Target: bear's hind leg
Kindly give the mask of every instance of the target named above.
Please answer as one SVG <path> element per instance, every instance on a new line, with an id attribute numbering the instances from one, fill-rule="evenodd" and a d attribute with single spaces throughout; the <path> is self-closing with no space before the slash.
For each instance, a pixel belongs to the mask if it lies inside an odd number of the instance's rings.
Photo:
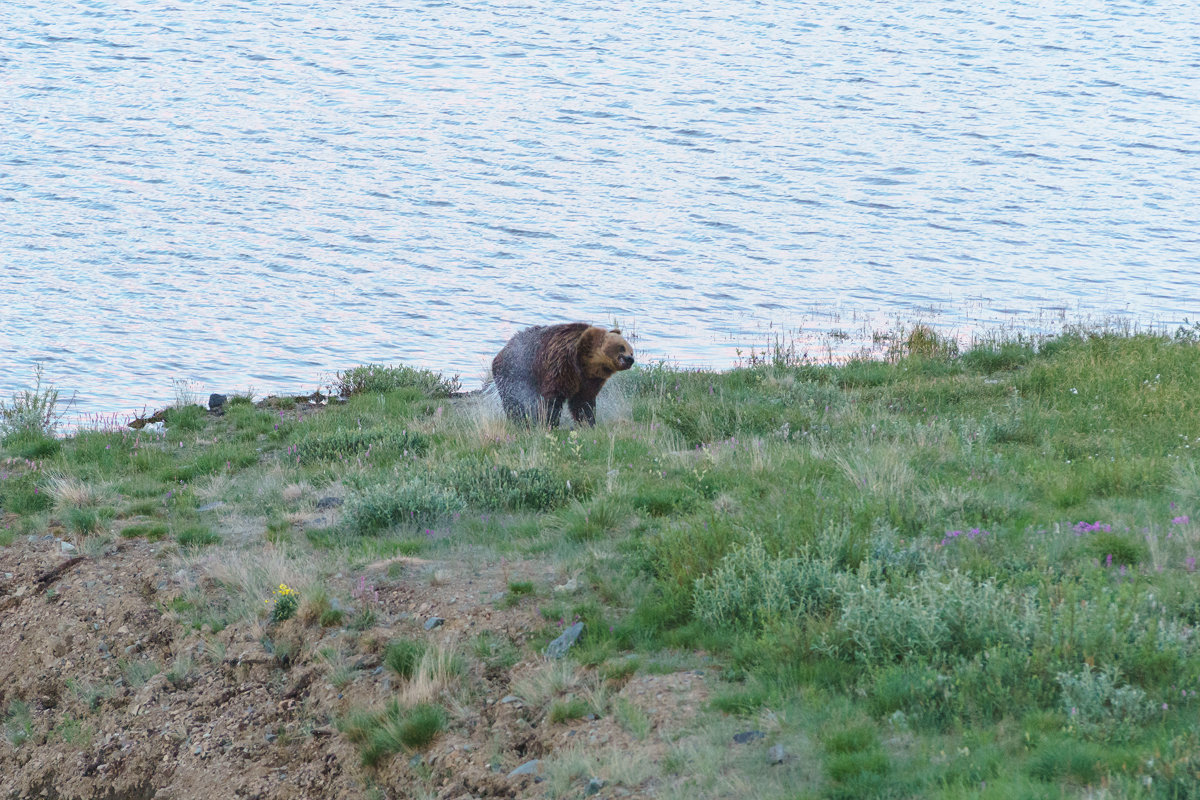
<path id="1" fill-rule="evenodd" d="M 537 417 L 538 409 L 537 399 L 533 392 L 524 387 L 516 386 L 506 382 L 503 386 L 498 385 L 498 392 L 505 414 L 513 423 L 528 426 L 533 418 Z"/>

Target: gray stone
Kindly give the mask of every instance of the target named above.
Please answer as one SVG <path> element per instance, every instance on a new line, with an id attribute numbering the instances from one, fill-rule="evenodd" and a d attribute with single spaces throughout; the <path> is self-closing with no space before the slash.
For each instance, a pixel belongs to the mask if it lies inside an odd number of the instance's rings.
<path id="1" fill-rule="evenodd" d="M 546 648 L 546 655 L 551 658 L 558 659 L 563 657 L 572 645 L 576 642 L 583 630 L 584 626 L 582 622 L 576 622 L 561 635 L 549 644 Z"/>
<path id="2" fill-rule="evenodd" d="M 512 771 L 508 775 L 509 778 L 518 777 L 524 775 L 537 775 L 540 771 L 540 760 L 534 759 L 523 764 Z"/>
<path id="3" fill-rule="evenodd" d="M 760 739 L 765 738 L 765 734 L 761 731 L 755 730 L 742 732 L 733 736 L 733 740 L 735 743 L 744 744 L 756 741 Z"/>
<path id="4" fill-rule="evenodd" d="M 502 698 L 499 702 L 502 704 L 512 703 L 515 702 L 519 702 L 520 698 L 518 696 L 510 694 Z"/>
<path id="5" fill-rule="evenodd" d="M 604 781 L 600 780 L 599 778 L 593 777 L 589 781 L 586 787 L 585 786 L 584 796 L 588 797 L 598 793 L 605 785 Z"/>
<path id="6" fill-rule="evenodd" d="M 208 408 L 211 410 L 215 410 L 224 406 L 228 399 L 226 395 L 215 393 L 209 395 L 208 404 Z"/>
<path id="7" fill-rule="evenodd" d="M 197 512 L 204 512 L 214 510 L 225 505 L 224 501 L 215 501 L 202 505 L 197 508 Z"/>
<path id="8" fill-rule="evenodd" d="M 72 552 L 76 549 L 74 545 L 66 541 L 61 541 L 61 548 L 62 552 L 67 553 Z"/>
<path id="9" fill-rule="evenodd" d="M 776 744 L 768 750 L 768 759 L 770 764 L 774 765 L 783 763 L 787 755 L 782 745 Z"/>
<path id="10" fill-rule="evenodd" d="M 342 498 L 334 496 L 328 496 L 319 499 L 315 505 L 316 509 L 321 510 L 325 510 L 340 506 L 345 502 Z"/>
<path id="11" fill-rule="evenodd" d="M 432 616 L 424 624 L 424 629 L 428 631 L 432 630 L 444 624 L 445 620 L 436 616 Z"/>

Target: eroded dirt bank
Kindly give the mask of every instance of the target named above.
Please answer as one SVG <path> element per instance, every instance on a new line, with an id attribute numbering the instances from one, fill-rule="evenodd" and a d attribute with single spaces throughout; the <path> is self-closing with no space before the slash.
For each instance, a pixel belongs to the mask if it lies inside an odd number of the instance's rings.
<path id="1" fill-rule="evenodd" d="M 228 592 L 202 570 L 144 540 L 126 540 L 67 554 L 54 536 L 20 540 L 0 551 L 0 701 L 6 735 L 0 742 L 0 798 L 108 798 L 257 798 L 464 797 L 539 797 L 566 792 L 572 796 L 634 797 L 660 794 L 662 779 L 592 775 L 586 764 L 661 761 L 668 740 L 691 721 L 707 695 L 703 676 L 694 671 L 608 679 L 548 661 L 527 645 L 533 631 L 544 625 L 532 603 L 498 604 L 515 571 L 549 586 L 556 579 L 533 566 L 433 565 L 408 558 L 370 566 L 374 623 L 361 629 L 298 618 L 271 625 L 260 615 L 212 632 L 210 626 L 190 624 L 181 604 Z M 417 638 L 460 655 L 463 666 L 453 686 L 427 687 L 451 713 L 444 729 L 429 746 L 388 756 L 373 767 L 364 767 L 359 749 L 336 724 L 355 710 L 378 710 L 403 692 L 420 692 L 383 665 L 384 647 L 396 637 Z M 639 721 L 632 727 L 608 713 L 550 722 L 546 704 L 570 689 L 610 708 L 619 703 Z M 480 657 L 480 640 L 515 654 L 508 660 Z M 536 759 L 530 774 L 510 776 L 511 771 Z M 445 621 L 426 631 L 433 615 Z"/>

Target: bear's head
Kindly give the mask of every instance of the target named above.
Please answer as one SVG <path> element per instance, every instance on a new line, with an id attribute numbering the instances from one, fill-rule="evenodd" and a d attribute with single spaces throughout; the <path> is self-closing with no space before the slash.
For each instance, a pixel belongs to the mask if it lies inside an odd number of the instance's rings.
<path id="1" fill-rule="evenodd" d="M 634 363 L 633 349 L 618 329 L 606 330 L 599 328 L 592 328 L 593 336 L 597 343 L 584 358 L 583 370 L 586 377 L 606 379 L 616 372 L 629 369 Z"/>

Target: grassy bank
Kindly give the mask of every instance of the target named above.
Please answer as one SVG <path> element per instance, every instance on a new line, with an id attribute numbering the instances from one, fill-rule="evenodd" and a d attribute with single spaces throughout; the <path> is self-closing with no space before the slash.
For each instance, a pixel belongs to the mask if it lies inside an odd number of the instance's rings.
<path id="1" fill-rule="evenodd" d="M 296 613 L 328 626 L 373 626 L 361 597 L 341 596 L 329 578 L 399 554 L 441 561 L 535 560 L 572 579 L 576 592 L 516 579 L 496 604 L 533 603 L 543 623 L 524 647 L 533 654 L 573 619 L 586 623 L 570 663 L 597 681 L 686 668 L 704 670 L 712 692 L 708 736 L 688 737 L 648 769 L 662 796 L 895 797 L 1200 797 L 1200 586 L 1200 349 L 1190 331 L 1171 336 L 1075 331 L 1047 340 L 990 342 L 961 353 L 921 327 L 897 344 L 890 359 L 827 366 L 799 363 L 781 349 L 722 374 L 651 365 L 619 376 L 606 389 L 596 429 L 517 429 L 482 399 L 452 397 L 453 382 L 407 368 L 359 368 L 341 376 L 346 397 L 321 407 L 235 398 L 218 417 L 196 406 L 172 408 L 162 431 L 84 430 L 62 439 L 44 436 L 45 409 L 9 414 L 0 470 L 0 545 L 51 531 L 88 553 L 121 536 L 163 540 L 165 553 L 237 552 L 246 569 L 206 594 L 181 594 L 170 602 L 180 624 L 211 633 L 246 619 L 279 613 L 262 599 L 283 582 L 300 592 Z M 334 721 L 373 768 L 400 751 L 416 751 L 464 716 L 445 695 L 473 667 L 521 657 L 482 635 L 459 654 L 391 642 L 384 660 L 399 677 L 427 687 Z M 628 717 L 629 730 L 641 726 L 636 710 L 577 691 L 566 681 L 540 690 L 546 726 L 594 713 Z M 727 741 L 737 731 L 760 730 L 787 755 L 779 768 Z"/>

